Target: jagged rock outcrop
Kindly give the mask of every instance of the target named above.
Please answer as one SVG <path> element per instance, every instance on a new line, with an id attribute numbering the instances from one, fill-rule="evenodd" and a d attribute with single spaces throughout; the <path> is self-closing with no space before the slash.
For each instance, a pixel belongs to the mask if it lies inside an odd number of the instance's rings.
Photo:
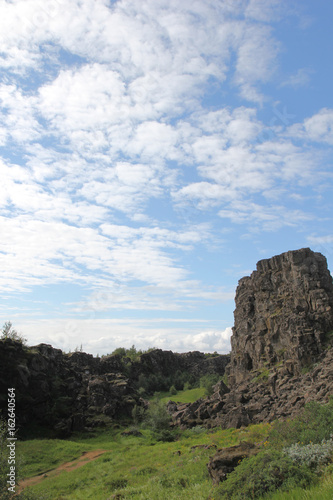
<path id="1" fill-rule="evenodd" d="M 333 329 L 333 289 L 332 278 L 327 268 L 326 258 L 322 255 L 307 248 L 288 252 L 257 263 L 257 269 L 251 275 L 240 280 L 235 297 L 236 308 L 234 313 L 235 321 L 231 342 L 232 346 L 231 361 L 227 373 L 231 385 L 238 383 L 247 378 L 249 372 L 281 362 L 289 362 L 295 375 L 299 373 L 323 352 L 327 333 Z"/>
<path id="2" fill-rule="evenodd" d="M 226 367 L 230 361 L 230 355 L 219 355 L 208 357 L 203 352 L 195 351 L 184 353 L 175 353 L 171 351 L 166 351 L 159 349 L 155 349 L 141 355 L 139 360 L 133 363 L 131 369 L 131 377 L 137 380 L 140 374 L 149 375 L 154 374 L 166 377 L 177 372 L 187 372 L 194 375 L 198 380 L 202 375 L 213 374 L 219 374 L 222 376 L 225 372 Z"/>
<path id="3" fill-rule="evenodd" d="M 28 347 L 10 339 L 0 341 L 0 359 L 1 363 L 0 374 L 0 408 L 5 409 L 7 388 L 12 387 L 16 388 L 17 419 L 20 426 L 24 426 L 28 422 L 46 426 L 56 429 L 60 435 L 68 435 L 71 431 L 102 424 L 108 421 L 117 414 L 130 415 L 133 405 L 139 402 L 139 396 L 132 386 L 128 378 L 120 370 L 121 364 L 118 356 L 99 359 L 82 352 L 77 352 L 70 354 L 64 354 L 61 350 L 45 344 L 32 347 Z"/>
<path id="4" fill-rule="evenodd" d="M 210 357 L 198 352 L 179 354 L 157 349 L 145 353 L 135 361 L 116 355 L 111 355 L 100 358 L 81 352 L 67 354 L 46 344 L 30 347 L 9 339 L 0 341 L 0 410 L 6 411 L 8 387 L 15 387 L 17 396 L 17 417 L 19 425 L 24 426 L 28 422 L 53 428 L 62 436 L 67 435 L 72 431 L 109 423 L 115 418 L 130 417 L 134 405 L 147 405 L 138 394 L 138 380 L 141 375 L 145 376 L 152 375 L 166 378 L 179 372 L 187 372 L 197 377 L 210 373 L 224 374 L 225 368 L 231 357 L 220 355 Z"/>
<path id="5" fill-rule="evenodd" d="M 225 428 L 246 426 L 250 423 L 255 423 L 294 416 L 309 401 L 327 402 L 333 391 L 333 289 L 332 278 L 327 268 L 326 257 L 307 248 L 293 251 L 258 262 L 256 271 L 249 276 L 240 280 L 236 293 L 235 325 L 233 330 L 231 360 L 226 370 L 228 387 L 217 388 L 213 396 L 195 403 L 181 406 L 170 404 L 169 409 L 175 424 L 184 427 L 203 425 L 210 427 L 220 425 Z"/>

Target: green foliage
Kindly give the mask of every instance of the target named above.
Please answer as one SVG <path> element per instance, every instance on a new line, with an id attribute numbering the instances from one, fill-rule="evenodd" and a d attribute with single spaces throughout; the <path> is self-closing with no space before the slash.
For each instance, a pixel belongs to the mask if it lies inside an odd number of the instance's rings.
<path id="1" fill-rule="evenodd" d="M 171 399 L 173 399 L 177 401 L 175 402 L 182 403 L 190 403 L 194 402 L 203 397 L 204 397 L 205 393 L 205 389 L 203 388 L 193 388 L 195 389 L 191 389 L 182 391 L 177 391 L 176 397 L 174 399 L 169 392 L 165 393 L 160 393 L 159 398 L 162 402 L 166 403 Z"/>
<path id="2" fill-rule="evenodd" d="M 190 386 L 194 386 L 196 381 L 194 375 L 187 372 L 182 372 L 178 370 L 176 372 L 171 374 L 168 376 L 164 376 L 161 374 L 156 374 L 152 373 L 148 375 L 140 374 L 137 384 L 138 390 L 140 390 L 141 395 L 148 397 L 152 395 L 157 392 L 168 392 L 173 385 L 176 391 L 182 391 L 186 383 L 190 385 Z"/>
<path id="3" fill-rule="evenodd" d="M 244 459 L 236 469 L 228 475 L 226 480 L 218 489 L 216 497 L 221 499 L 242 500 L 255 499 L 272 492 L 278 489 L 286 491 L 297 486 L 304 488 L 308 486 L 315 480 L 315 476 L 308 467 L 297 465 L 287 456 L 281 452 L 273 450 L 263 450 L 256 455 L 248 459 Z"/>
<path id="4" fill-rule="evenodd" d="M 177 393 L 177 391 L 174 385 L 172 385 L 169 390 L 170 395 L 173 396 L 171 395 L 176 395 Z"/>
<path id="5" fill-rule="evenodd" d="M 331 475 L 321 480 L 318 484 L 314 485 L 309 488 L 305 489 L 297 488 L 284 492 L 279 491 L 269 496 L 269 500 L 332 500 L 333 496 L 333 476 Z"/>
<path id="6" fill-rule="evenodd" d="M 8 466 L 7 462 L 8 458 L 7 447 L 7 424 L 2 418 L 0 421 L 0 498 L 7 492 L 7 484 L 6 486 L 7 478 L 6 474 L 7 472 Z"/>
<path id="7" fill-rule="evenodd" d="M 25 344 L 26 343 L 26 339 L 13 328 L 12 324 L 9 320 L 8 322 L 5 322 L 2 328 L 0 340 L 4 340 L 9 339 Z"/>
<path id="8" fill-rule="evenodd" d="M 122 347 L 117 348 L 110 354 L 114 355 L 118 355 L 122 358 L 129 358 L 130 362 L 134 362 L 140 359 L 140 357 L 142 354 L 150 352 L 156 348 L 151 347 L 146 350 L 137 350 L 137 349 L 134 344 L 129 349 Z"/>
<path id="9" fill-rule="evenodd" d="M 158 441 L 158 437 L 148 429 L 141 429 L 142 436 L 122 436 L 123 428 L 110 427 L 106 429 L 95 429 L 94 432 L 81 433 L 71 437 L 72 441 L 66 440 L 38 440 L 19 442 L 20 447 L 26 458 L 24 468 L 25 476 L 36 475 L 56 467 L 61 463 L 73 460 L 77 454 L 94 449 L 110 450 L 95 460 L 77 469 L 52 477 L 51 472 L 37 485 L 30 487 L 31 498 L 35 500 L 43 498 L 50 500 L 56 499 L 71 500 L 85 499 L 104 500 L 113 498 L 175 500 L 202 499 L 215 498 L 215 491 L 207 471 L 207 464 L 216 447 L 224 447 L 236 444 L 243 439 L 251 441 L 262 440 L 267 433 L 268 425 L 261 424 L 243 429 L 233 429 L 223 430 L 219 428 L 209 430 L 197 427 L 182 432 L 177 441 Z M 127 485 L 114 481 L 128 480 Z"/>
<path id="10" fill-rule="evenodd" d="M 263 383 L 267 382 L 270 374 L 270 371 L 266 368 L 262 368 L 258 370 L 258 374 L 253 380 L 254 383 Z"/>
<path id="11" fill-rule="evenodd" d="M 220 375 L 216 374 L 208 374 L 200 378 L 200 387 L 205 389 L 205 392 L 206 396 L 210 396 L 213 394 L 214 390 L 213 388 L 220 379 Z"/>
<path id="12" fill-rule="evenodd" d="M 301 415 L 295 419 L 282 422 L 274 422 L 273 429 L 269 438 L 270 445 L 280 449 L 290 446 L 295 443 L 309 444 L 312 443 L 320 443 L 324 440 L 329 440 L 333 427 L 333 399 L 332 397 L 327 405 L 321 405 L 316 402 L 307 403 Z"/>
<path id="13" fill-rule="evenodd" d="M 158 400 L 154 400 L 149 403 L 149 407 L 144 416 L 144 427 L 149 428 L 153 431 L 161 431 L 170 428 L 171 417 L 167 411 L 166 407 L 164 403 Z"/>
<path id="14" fill-rule="evenodd" d="M 312 469 L 317 469 L 321 466 L 329 463 L 332 461 L 333 453 L 333 440 L 332 438 L 328 440 L 324 440 L 320 443 L 311 443 L 307 445 L 303 445 L 296 443 L 287 448 L 283 448 L 283 453 L 291 458 L 296 464 L 301 465 L 305 465 Z"/>
<path id="15" fill-rule="evenodd" d="M 137 424 L 141 423 L 144 418 L 144 416 L 145 412 L 143 407 L 136 405 L 135 405 L 132 410 L 132 416 L 134 424 L 135 425 L 139 425 Z"/>

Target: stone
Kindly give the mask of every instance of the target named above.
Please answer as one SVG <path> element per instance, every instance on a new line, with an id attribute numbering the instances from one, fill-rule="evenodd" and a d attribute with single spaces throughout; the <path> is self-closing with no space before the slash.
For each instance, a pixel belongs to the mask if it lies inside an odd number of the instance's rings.
<path id="1" fill-rule="evenodd" d="M 187 405 L 186 409 L 175 408 L 177 418 L 173 422 L 183 428 L 190 425 L 204 425 L 209 428 L 219 425 L 225 428 L 246 426 L 250 423 L 257 423 L 282 418 L 292 417 L 301 411 L 307 402 L 314 401 L 325 403 L 333 392 L 333 288 L 332 279 L 324 256 L 306 248 L 289 252 L 258 262 L 256 271 L 240 280 L 236 293 L 235 323 L 231 340 L 232 349 L 229 364 L 226 368 L 228 387 L 221 381 L 217 384 L 213 395 L 200 403 L 199 407 L 194 403 Z"/>
<path id="2" fill-rule="evenodd" d="M 247 458 L 259 452 L 259 446 L 248 442 L 243 442 L 239 445 L 217 450 L 216 454 L 211 458 L 207 466 L 208 472 L 214 484 L 216 485 L 225 480 L 228 474 L 234 470 L 244 458 Z"/>

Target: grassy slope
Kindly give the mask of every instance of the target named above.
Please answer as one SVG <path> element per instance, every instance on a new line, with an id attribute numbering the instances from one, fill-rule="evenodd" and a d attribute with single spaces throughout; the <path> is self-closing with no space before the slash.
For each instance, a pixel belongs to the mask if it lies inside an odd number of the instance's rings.
<path id="1" fill-rule="evenodd" d="M 303 490 L 299 488 L 293 490 L 288 492 L 282 493 L 278 492 L 273 495 L 269 497 L 269 500 L 332 500 L 333 496 L 333 475 L 326 478 L 318 485 L 308 489 L 309 490 Z"/>
<path id="2" fill-rule="evenodd" d="M 183 391 L 177 391 L 177 395 L 172 395 L 168 392 L 160 392 L 157 398 L 166 403 L 171 400 L 180 403 L 192 403 L 205 396 L 205 388 L 196 388 Z"/>
<path id="3" fill-rule="evenodd" d="M 18 453 L 23 455 L 23 462 L 21 470 L 21 477 L 24 478 L 41 474 L 55 468 L 65 462 L 73 460 L 81 456 L 83 452 L 92 449 L 90 445 L 89 445 L 56 439 L 45 439 L 43 440 L 35 439 L 30 441 L 20 442 L 18 443 L 17 448 Z"/>
<path id="4" fill-rule="evenodd" d="M 52 455 L 55 465 L 64 459 L 64 449 L 67 450 L 66 461 L 75 458 L 79 449 L 86 450 L 101 448 L 111 450 L 98 459 L 74 471 L 66 472 L 55 478 L 46 478 L 39 484 L 28 489 L 36 499 L 40 497 L 47 499 L 86 499 L 105 500 L 118 492 L 126 496 L 122 498 L 158 500 L 187 499 L 191 497 L 195 499 L 206 498 L 214 491 L 206 466 L 215 449 L 206 447 L 212 445 L 219 447 L 229 446 L 237 443 L 242 439 L 257 441 L 263 439 L 267 434 L 267 425 L 260 425 L 241 430 L 216 430 L 209 432 L 186 431 L 179 441 L 171 443 L 158 443 L 154 442 L 149 431 L 145 431 L 143 437 L 122 437 L 119 430 L 112 432 L 103 432 L 90 439 L 77 438 L 77 442 L 56 440 L 54 444 L 37 440 L 20 443 L 20 451 L 27 457 L 23 472 L 26 477 L 33 470 L 38 472 L 48 469 Z M 30 454 L 32 450 L 38 450 L 38 453 Z"/>

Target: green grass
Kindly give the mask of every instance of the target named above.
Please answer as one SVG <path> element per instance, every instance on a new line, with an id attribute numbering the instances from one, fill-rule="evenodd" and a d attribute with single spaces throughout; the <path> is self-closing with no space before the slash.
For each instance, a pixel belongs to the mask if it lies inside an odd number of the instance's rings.
<path id="1" fill-rule="evenodd" d="M 326 478 L 318 485 L 305 490 L 298 488 L 291 491 L 282 493 L 278 492 L 273 495 L 269 497 L 268 496 L 269 500 L 332 500 L 333 496 L 333 476 L 331 475 Z M 266 499 L 261 500 L 267 500 Z"/>
<path id="2" fill-rule="evenodd" d="M 80 500 L 90 499 L 105 500 L 115 495 L 124 495 L 120 498 L 156 500 L 189 499 L 207 499 L 215 491 L 207 471 L 207 465 L 210 456 L 214 455 L 215 449 L 233 445 L 244 439 L 254 442 L 265 439 L 267 433 L 268 425 L 262 424 L 239 430 L 232 429 L 208 431 L 200 428 L 183 432 L 179 440 L 171 443 L 155 442 L 149 430 L 142 431 L 143 437 L 121 436 L 121 429 L 98 432 L 92 437 L 77 435 L 74 441 L 46 440 L 48 441 L 37 440 L 20 443 L 20 451 L 27 456 L 22 475 L 26 477 L 49 469 L 52 456 L 54 468 L 63 461 L 71 460 L 85 451 L 98 448 L 110 450 L 102 456 L 78 469 L 68 472 L 62 472 L 58 477 L 47 477 L 39 484 L 31 487 L 27 490 L 34 498 Z"/>
<path id="3" fill-rule="evenodd" d="M 142 436 L 122 436 L 122 431 L 129 429 L 117 427 L 97 430 L 92 433 L 77 434 L 70 440 L 33 440 L 19 443 L 18 452 L 26 456 L 22 471 L 24 477 L 35 475 L 57 467 L 61 463 L 75 459 L 85 451 L 99 449 L 108 450 L 105 454 L 75 470 L 62 472 L 57 476 L 50 475 L 37 484 L 24 491 L 35 500 L 84 500 L 88 499 L 101 500 L 115 499 L 146 500 L 186 500 L 191 497 L 195 500 L 213 500 L 219 498 L 217 488 L 213 486 L 207 470 L 208 459 L 214 455 L 216 449 L 231 446 L 244 441 L 261 444 L 264 450 L 269 444 L 269 435 L 273 427 L 269 424 L 259 424 L 240 429 L 222 430 L 218 428 L 209 430 L 199 427 L 184 431 L 176 442 L 157 442 L 151 430 L 141 428 Z M 264 500 L 331 500 L 333 496 L 333 464 L 326 469 L 326 476 L 320 479 L 320 483 L 306 490 L 298 488 L 286 493 L 276 492 Z"/>
<path id="4" fill-rule="evenodd" d="M 172 395 L 168 392 L 163 392 L 159 393 L 158 398 L 162 401 L 166 403 L 170 400 L 180 403 L 192 403 L 205 396 L 205 388 L 196 388 L 183 391 L 177 391 L 177 395 Z"/>
<path id="5" fill-rule="evenodd" d="M 49 439 L 41 440 L 37 439 L 23 442 L 18 442 L 17 447 L 17 453 L 23 456 L 23 463 L 21 467 L 21 477 L 24 478 L 41 474 L 55 468 L 65 462 L 71 461 L 81 456 L 83 452 L 94 448 L 87 444 L 55 439 Z"/>

